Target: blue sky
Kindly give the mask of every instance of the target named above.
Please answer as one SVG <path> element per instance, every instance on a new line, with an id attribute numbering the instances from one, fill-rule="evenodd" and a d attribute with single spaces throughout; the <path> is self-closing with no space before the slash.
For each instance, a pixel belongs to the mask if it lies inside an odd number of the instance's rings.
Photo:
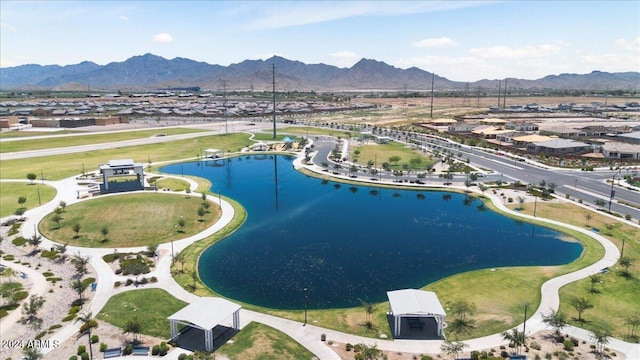
<path id="1" fill-rule="evenodd" d="M 375 59 L 400 68 L 417 67 L 457 81 L 470 81 L 510 77 L 536 79 L 549 74 L 586 73 L 596 70 L 612 72 L 640 71 L 640 1 L 290 1 L 33 1 L 1 0 L 0 5 L 0 67 L 28 64 L 75 64 L 86 60 L 101 64 L 123 61 L 132 56 L 152 53 L 169 59 L 182 57 L 214 64 L 227 65 L 249 59 L 264 59 L 277 55 L 307 63 L 323 63 L 348 68 L 362 58 Z"/>

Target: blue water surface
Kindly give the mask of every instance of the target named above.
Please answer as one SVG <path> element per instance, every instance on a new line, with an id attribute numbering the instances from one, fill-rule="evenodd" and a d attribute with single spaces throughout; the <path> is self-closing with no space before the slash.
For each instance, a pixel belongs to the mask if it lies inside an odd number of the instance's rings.
<path id="1" fill-rule="evenodd" d="M 212 181 L 212 192 L 219 192 L 240 202 L 248 212 L 247 222 L 234 233 L 205 251 L 199 261 L 199 274 L 204 283 L 223 296 L 264 307 L 287 309 L 346 307 L 360 305 L 361 301 L 376 302 L 386 300 L 386 291 L 405 288 L 419 288 L 429 283 L 454 274 L 476 269 L 509 266 L 556 265 L 568 263 L 578 258 L 584 248 L 576 241 L 566 241 L 566 235 L 546 228 L 510 219 L 485 208 L 480 200 L 456 193 L 383 189 L 370 186 L 355 186 L 309 177 L 293 169 L 291 157 L 265 155 L 252 157 L 169 165 L 161 169 L 166 172 L 204 177 Z"/>

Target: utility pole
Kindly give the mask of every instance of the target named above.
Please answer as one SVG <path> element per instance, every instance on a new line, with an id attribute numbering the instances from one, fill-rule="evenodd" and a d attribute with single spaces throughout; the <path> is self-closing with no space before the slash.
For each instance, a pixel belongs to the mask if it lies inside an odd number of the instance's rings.
<path id="1" fill-rule="evenodd" d="M 273 96 L 273 139 L 276 139 L 276 103 L 275 82 L 275 64 L 276 63 L 272 64 L 272 80 L 273 92 L 272 90 Z"/>
<path id="2" fill-rule="evenodd" d="M 434 85 L 435 73 L 432 72 L 432 77 L 431 90 L 431 94 L 430 113 L 430 118 L 433 118 L 433 111 L 434 93 Z"/>
<path id="3" fill-rule="evenodd" d="M 222 80 L 221 80 L 223 88 L 223 114 L 225 126 L 225 134 L 228 134 L 227 112 L 227 104 L 226 89 L 228 82 L 228 81 L 224 79 Z"/>
<path id="4" fill-rule="evenodd" d="M 501 80 L 499 80 L 498 89 L 498 103 L 497 105 L 499 109 L 500 107 L 501 91 Z"/>
<path id="5" fill-rule="evenodd" d="M 506 108 L 506 102 L 507 86 L 507 79 L 509 78 L 505 78 L 504 92 L 503 97 L 503 108 Z"/>

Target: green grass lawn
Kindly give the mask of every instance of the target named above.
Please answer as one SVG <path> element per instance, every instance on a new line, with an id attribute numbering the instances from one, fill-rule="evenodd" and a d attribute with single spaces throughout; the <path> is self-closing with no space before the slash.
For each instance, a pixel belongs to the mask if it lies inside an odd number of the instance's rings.
<path id="1" fill-rule="evenodd" d="M 32 127 L 32 129 L 28 131 L 7 131 L 5 128 L 0 131 L 0 139 L 9 138 L 21 138 L 41 136 L 50 136 L 57 135 L 76 134 L 82 132 L 68 130 L 54 131 L 34 131 Z"/>
<path id="2" fill-rule="evenodd" d="M 142 333 L 153 336 L 169 340 L 170 334 L 169 322 L 166 318 L 186 306 L 186 303 L 174 297 L 164 290 L 160 289 L 137 289 L 117 294 L 111 297 L 101 311 L 97 314 L 96 318 L 118 327 L 123 328 L 128 320 L 133 316 L 137 315 L 142 323 Z"/>
<path id="3" fill-rule="evenodd" d="M 340 130 L 321 128 L 302 126 L 291 126 L 289 127 L 279 128 L 277 131 L 277 138 L 281 139 L 282 137 L 293 134 L 300 136 L 305 136 L 305 138 L 308 134 L 311 138 L 315 135 L 330 135 L 344 138 L 351 132 Z M 272 139 L 272 133 L 267 133 L 266 131 L 264 132 L 254 134 L 262 139 L 267 140 Z"/>
<path id="4" fill-rule="evenodd" d="M 155 181 L 155 186 L 159 189 L 169 189 L 175 191 L 183 191 L 189 189 L 190 185 L 189 182 L 179 179 L 167 177 L 165 178 L 160 178 Z"/>
<path id="5" fill-rule="evenodd" d="M 154 163 L 164 161 L 174 161 L 178 159 L 184 159 L 197 157 L 202 149 L 213 148 L 223 149 L 228 152 L 237 151 L 251 143 L 248 134 L 240 133 L 224 135 L 208 136 L 198 138 L 161 143 L 79 153 L 31 158 L 27 160 L 20 159 L 12 160 L 0 160 L 0 166 L 2 170 L 0 177 L 4 179 L 25 179 L 27 173 L 35 173 L 40 177 L 41 172 L 47 180 L 58 180 L 82 173 L 83 167 L 88 170 L 97 170 L 100 164 L 104 164 L 112 159 L 132 159 L 136 162 L 146 163 L 150 160 Z"/>
<path id="6" fill-rule="evenodd" d="M 215 352 L 233 359 L 258 359 L 263 360 L 274 359 L 272 360 L 289 359 L 293 360 L 302 359 L 311 359 L 314 355 L 305 348 L 285 334 L 278 330 L 262 324 L 252 322 L 246 326 L 237 334 L 232 339 L 234 343 L 227 343 Z"/>
<path id="7" fill-rule="evenodd" d="M 30 150 L 36 150 L 52 148 L 76 146 L 130 140 L 147 138 L 159 134 L 170 135 L 174 135 L 198 132 L 201 132 L 205 130 L 186 128 L 167 128 L 163 129 L 159 129 L 135 131 L 117 132 L 113 132 L 106 134 L 88 134 L 80 136 L 75 136 L 55 137 L 39 139 L 34 139 L 19 141 L 3 142 L 0 148 L 0 153 L 5 153 Z M 58 133 L 49 133 L 52 135 L 61 135 Z"/>
<path id="8" fill-rule="evenodd" d="M 571 204 L 543 203 L 538 202 L 536 211 L 539 216 L 560 219 L 564 222 L 589 229 L 594 227 L 600 229 L 600 234 L 608 238 L 621 249 L 623 237 L 625 241 L 624 255 L 635 260 L 635 264 L 631 269 L 633 277 L 629 279 L 624 278 L 619 275 L 620 266 L 613 267 L 609 273 L 602 276 L 602 283 L 596 287 L 600 292 L 596 294 L 590 294 L 591 282 L 589 278 L 566 285 L 560 291 L 560 310 L 568 315 L 567 319 L 570 324 L 591 330 L 602 325 L 611 327 L 615 338 L 624 338 L 628 330 L 623 320 L 628 316 L 634 313 L 640 313 L 640 275 L 638 271 L 640 260 L 640 229 L 616 221 L 598 213 L 591 212 Z M 583 315 L 587 322 L 579 322 L 573 319 L 577 315 L 576 311 L 570 304 L 571 298 L 586 298 L 594 307 L 585 311 Z M 522 212 L 532 214 L 533 206 L 527 204 Z"/>
<path id="9" fill-rule="evenodd" d="M 18 182 L 0 182 L 0 217 L 4 217 L 13 214 L 20 206 L 18 202 L 19 197 L 24 196 L 27 200 L 24 206 L 27 210 L 37 207 L 41 204 L 45 204 L 53 199 L 57 193 L 55 188 L 42 184 L 36 181 L 34 184 Z"/>
<path id="10" fill-rule="evenodd" d="M 163 243 L 188 237 L 205 229 L 217 221 L 220 216 L 219 206 L 210 201 L 209 213 L 205 214 L 202 222 L 197 214 L 202 202 L 199 197 L 149 192 L 100 197 L 68 206 L 63 213 L 59 228 L 53 220 L 55 213 L 48 214 L 39 224 L 39 230 L 44 236 L 57 242 L 88 247 L 120 247 L 145 246 L 154 243 Z M 72 228 L 76 224 L 81 224 L 81 229 L 77 238 Z M 176 225 L 182 216 L 186 224 L 183 230 Z M 101 231 L 105 224 L 108 228 L 107 242 Z"/>
<path id="11" fill-rule="evenodd" d="M 374 162 L 379 169 L 384 162 L 388 162 L 393 170 L 404 170 L 405 164 L 408 170 L 424 170 L 438 162 L 430 156 L 415 150 L 407 147 L 403 144 L 396 142 L 391 142 L 387 144 L 369 144 L 357 146 L 353 146 L 350 150 L 350 158 L 357 160 L 358 164 L 366 165 L 370 161 Z M 393 163 L 389 161 L 393 157 L 400 157 L 399 161 Z M 355 156 L 355 151 L 359 151 L 359 155 Z"/>

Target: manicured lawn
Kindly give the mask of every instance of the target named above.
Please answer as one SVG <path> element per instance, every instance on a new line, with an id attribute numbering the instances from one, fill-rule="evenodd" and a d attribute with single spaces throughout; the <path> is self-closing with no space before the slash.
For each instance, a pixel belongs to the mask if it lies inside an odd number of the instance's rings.
<path id="1" fill-rule="evenodd" d="M 384 162 L 388 162 L 393 170 L 404 170 L 404 165 L 408 166 L 408 170 L 424 170 L 436 163 L 436 160 L 428 155 L 407 147 L 405 145 L 395 142 L 391 142 L 387 144 L 369 144 L 357 146 L 352 146 L 350 150 L 350 155 L 351 159 L 357 159 L 357 164 L 365 165 L 370 161 L 374 162 L 377 168 L 381 168 Z M 400 160 L 393 163 L 389 160 L 393 157 L 399 157 Z M 360 152 L 358 156 L 354 155 L 356 150 Z"/>
<path id="2" fill-rule="evenodd" d="M 175 191 L 183 191 L 189 188 L 190 184 L 186 181 L 174 178 L 162 178 L 158 179 L 155 183 L 157 189 L 169 189 Z"/>
<path id="3" fill-rule="evenodd" d="M 560 310 L 568 315 L 568 320 L 570 324 L 588 329 L 592 329 L 605 324 L 612 328 L 614 336 L 618 338 L 624 338 L 628 329 L 623 320 L 628 316 L 634 313 L 640 313 L 640 280 L 640 275 L 638 271 L 640 259 L 640 229 L 628 225 L 610 218 L 600 213 L 589 211 L 571 204 L 543 203 L 538 202 L 536 211 L 539 216 L 560 219 L 564 222 L 590 229 L 594 227 L 600 229 L 600 234 L 608 238 L 621 249 L 623 237 L 625 241 L 624 256 L 635 260 L 635 264 L 631 269 L 633 276 L 630 280 L 619 276 L 620 266 L 613 267 L 608 274 L 602 275 L 602 284 L 596 285 L 600 293 L 590 294 L 591 282 L 589 278 L 567 285 L 560 290 L 560 297 L 561 303 Z M 585 298 L 595 306 L 591 309 L 586 310 L 583 315 L 587 322 L 578 322 L 572 318 L 578 315 L 570 303 L 571 298 Z M 532 204 L 527 204 L 522 212 L 531 214 L 533 209 Z"/>
<path id="4" fill-rule="evenodd" d="M 28 159 L 4 160 L 0 161 L 1 172 L 0 177 L 6 179 L 25 179 L 26 174 L 32 172 L 37 174 L 39 179 L 42 170 L 46 179 L 51 180 L 58 180 L 82 173 L 83 165 L 86 170 L 97 170 L 99 165 L 107 162 L 112 159 L 132 159 L 136 162 L 145 163 L 151 160 L 154 166 L 156 162 L 193 158 L 197 157 L 202 149 L 213 148 L 223 149 L 228 152 L 235 152 L 251 143 L 248 139 L 249 134 L 240 133 L 236 134 L 208 136 L 193 139 L 181 140 L 171 142 L 128 147 L 63 155 L 48 156 Z"/>
<path id="5" fill-rule="evenodd" d="M 68 206 L 63 213 L 59 228 L 53 220 L 55 213 L 48 214 L 39 225 L 39 230 L 44 236 L 57 242 L 88 247 L 121 247 L 144 246 L 155 243 L 163 243 L 188 237 L 201 231 L 212 225 L 220 216 L 219 206 L 210 201 L 209 213 L 204 215 L 201 222 L 197 212 L 202 202 L 199 196 L 192 196 L 149 192 L 100 197 Z M 78 238 L 72 228 L 76 224 L 81 224 L 81 229 Z M 176 225 L 182 216 L 185 220 L 184 230 Z M 104 226 L 108 227 L 107 242 L 101 232 Z"/>
<path id="6" fill-rule="evenodd" d="M 160 289 L 137 289 L 118 294 L 111 297 L 101 311 L 97 314 L 96 318 L 118 327 L 123 328 L 129 319 L 133 316 L 137 315 L 141 321 L 142 325 L 142 329 L 141 333 L 161 338 L 168 339 L 170 335 L 169 321 L 166 318 L 186 306 L 186 303 L 174 297 L 164 290 Z M 133 335 L 126 335 L 130 337 Z"/>
<path id="7" fill-rule="evenodd" d="M 0 153 L 4 153 L 21 151 L 74 146 L 112 142 L 146 138 L 159 134 L 168 135 L 173 135 L 200 132 L 205 131 L 200 129 L 178 128 L 168 128 L 164 129 L 159 129 L 135 131 L 117 132 L 113 132 L 106 134 L 88 134 L 80 136 L 74 136 L 54 137 L 43 139 L 35 139 L 20 141 L 3 142 L 0 148 Z M 58 133 L 52 133 L 52 135 L 61 135 Z"/>
<path id="8" fill-rule="evenodd" d="M 19 197 L 23 196 L 26 197 L 26 202 L 23 206 L 28 210 L 51 201 L 57 193 L 55 189 L 36 181 L 34 184 L 19 182 L 0 182 L 0 217 L 4 217 L 13 214 L 20 206 L 18 202 Z"/>
<path id="9" fill-rule="evenodd" d="M 252 322 L 246 326 L 237 334 L 232 338 L 233 342 L 225 344 L 215 352 L 233 359 L 258 359 L 262 360 L 275 359 L 273 360 L 288 359 L 294 360 L 301 359 L 311 359 L 314 355 L 287 335 L 278 330 L 262 324 Z"/>
<path id="10" fill-rule="evenodd" d="M 331 135 L 344 138 L 348 135 L 348 131 L 339 130 L 322 128 L 311 127 L 301 126 L 293 126 L 289 127 L 279 128 L 277 131 L 277 138 L 280 139 L 285 136 L 293 134 L 300 136 L 304 136 L 308 135 L 311 137 L 315 135 Z M 272 133 L 264 132 L 256 133 L 256 139 L 261 139 L 268 140 L 273 138 Z"/>

